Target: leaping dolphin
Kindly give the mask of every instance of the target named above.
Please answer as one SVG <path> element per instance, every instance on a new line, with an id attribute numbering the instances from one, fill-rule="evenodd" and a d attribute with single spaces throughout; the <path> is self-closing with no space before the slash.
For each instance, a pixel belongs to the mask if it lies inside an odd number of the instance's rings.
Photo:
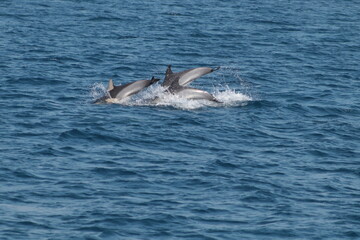
<path id="1" fill-rule="evenodd" d="M 135 94 L 139 92 L 145 88 L 161 80 L 153 77 L 152 78 L 151 80 L 140 80 L 136 81 L 123 85 L 115 86 L 111 78 L 109 81 L 107 91 L 107 95 L 104 96 L 96 100 L 95 103 L 109 102 L 108 101 L 108 99 L 113 99 L 120 100 Z"/>
<path id="2" fill-rule="evenodd" d="M 211 94 L 206 91 L 194 88 L 186 87 L 182 87 L 182 86 L 178 88 L 176 92 L 176 95 L 180 95 L 178 96 L 183 97 L 189 99 L 204 99 L 215 102 L 222 103 L 218 100 Z"/>
<path id="3" fill-rule="evenodd" d="M 176 94 L 189 99 L 206 99 L 212 101 L 219 102 L 214 96 L 209 93 L 205 91 L 193 88 L 186 87 L 189 83 L 202 76 L 217 70 L 221 67 L 214 68 L 202 67 L 191 69 L 176 73 L 173 73 L 171 69 L 171 65 L 168 65 L 165 75 L 164 83 L 163 81 L 162 86 L 167 87 L 169 92 L 173 94 Z"/>

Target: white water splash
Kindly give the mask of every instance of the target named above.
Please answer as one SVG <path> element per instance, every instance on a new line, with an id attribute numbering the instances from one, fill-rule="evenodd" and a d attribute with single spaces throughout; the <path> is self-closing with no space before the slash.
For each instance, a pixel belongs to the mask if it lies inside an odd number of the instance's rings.
<path id="1" fill-rule="evenodd" d="M 96 83 L 91 86 L 91 88 L 90 95 L 93 101 L 94 101 L 106 95 L 107 93 L 106 87 L 101 83 Z"/>
<path id="2" fill-rule="evenodd" d="M 234 107 L 235 106 L 244 106 L 248 103 L 247 102 L 254 100 L 249 96 L 239 92 L 226 86 L 225 89 L 220 91 L 220 90 L 216 88 L 214 93 L 213 94 L 217 100 L 218 99 L 220 101 L 222 106 Z"/>
<path id="3" fill-rule="evenodd" d="M 244 94 L 236 91 L 227 87 L 220 87 L 214 87 L 214 90 L 211 92 L 221 103 L 214 102 L 206 100 L 198 100 L 188 99 L 175 95 L 165 92 L 164 88 L 157 84 L 151 86 L 143 91 L 137 94 L 127 98 L 121 100 L 115 99 L 107 99 L 106 102 L 108 103 L 119 104 L 129 106 L 148 106 L 171 107 L 178 109 L 189 110 L 199 109 L 205 107 L 227 107 L 244 106 L 248 102 L 253 100 L 251 97 Z M 91 95 L 94 100 L 99 98 L 107 94 L 106 89 L 104 85 L 100 83 L 94 84 L 91 91 Z"/>

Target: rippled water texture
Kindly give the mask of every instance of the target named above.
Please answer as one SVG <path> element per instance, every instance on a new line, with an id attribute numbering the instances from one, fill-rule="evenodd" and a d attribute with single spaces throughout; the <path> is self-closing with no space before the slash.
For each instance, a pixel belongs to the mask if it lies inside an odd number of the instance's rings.
<path id="1" fill-rule="evenodd" d="M 0 7 L 0 239 L 245 239 L 360 239 L 360 211 L 360 6 L 358 1 L 212 1 L 130 1 L 20 0 L 12 1 L 2 0 Z M 94 99 L 104 93 L 108 79 L 112 78 L 117 85 L 154 76 L 163 79 L 168 63 L 177 72 L 196 67 L 221 67 L 221 69 L 196 80 L 191 86 L 208 91 L 221 100 L 221 104 L 184 99 L 164 94 L 158 83 L 126 100 L 112 104 L 92 104 Z M 155 104 L 148 100 L 160 95 L 162 100 Z"/>

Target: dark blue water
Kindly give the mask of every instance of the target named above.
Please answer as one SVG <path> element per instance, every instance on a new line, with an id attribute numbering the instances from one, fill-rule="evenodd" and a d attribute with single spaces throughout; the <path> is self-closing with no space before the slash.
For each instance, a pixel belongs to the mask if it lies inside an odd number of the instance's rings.
<path id="1" fill-rule="evenodd" d="M 0 7 L 0 239 L 360 239 L 360 5 L 358 1 L 213 1 L 148 1 L 2 0 Z M 159 93 L 159 85 L 153 86 L 121 104 L 94 105 L 90 103 L 102 92 L 111 77 L 117 84 L 155 77 L 163 78 L 167 64 L 172 64 L 174 72 L 204 66 L 222 66 L 220 70 L 195 81 L 192 86 L 207 90 L 222 100 L 222 104 L 180 99 L 166 99 L 160 104 L 149 104 L 145 99 Z"/>

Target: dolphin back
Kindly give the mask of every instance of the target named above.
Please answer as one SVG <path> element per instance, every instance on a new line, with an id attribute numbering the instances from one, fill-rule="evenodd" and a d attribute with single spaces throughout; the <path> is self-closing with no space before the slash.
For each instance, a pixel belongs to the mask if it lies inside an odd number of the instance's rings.
<path id="1" fill-rule="evenodd" d="M 150 80 L 140 80 L 121 86 L 115 87 L 114 91 L 115 90 L 118 90 L 115 88 L 121 88 L 114 96 L 112 95 L 113 98 L 117 98 L 119 100 L 130 96 L 135 94 L 139 92 L 145 88 L 151 85 L 159 80 L 154 78 Z"/>
<path id="2" fill-rule="evenodd" d="M 216 102 L 219 102 L 213 95 L 206 91 L 194 88 L 186 87 L 182 87 L 177 91 L 177 95 L 189 99 L 203 99 Z"/>
<path id="3" fill-rule="evenodd" d="M 181 86 L 185 86 L 189 84 L 189 83 L 202 76 L 212 72 L 214 69 L 213 68 L 205 67 L 198 67 L 200 68 L 196 68 L 188 70 L 178 73 L 179 75 L 178 84 Z"/>
<path id="4" fill-rule="evenodd" d="M 174 88 L 178 88 L 180 86 L 185 86 L 189 84 L 191 82 L 202 76 L 217 70 L 221 67 L 214 68 L 204 67 L 202 67 L 191 69 L 176 73 L 173 73 L 171 69 L 171 65 L 169 65 L 166 71 L 165 76 L 164 82 L 162 84 L 163 87 L 170 87 L 172 90 L 169 91 L 173 91 Z"/>

